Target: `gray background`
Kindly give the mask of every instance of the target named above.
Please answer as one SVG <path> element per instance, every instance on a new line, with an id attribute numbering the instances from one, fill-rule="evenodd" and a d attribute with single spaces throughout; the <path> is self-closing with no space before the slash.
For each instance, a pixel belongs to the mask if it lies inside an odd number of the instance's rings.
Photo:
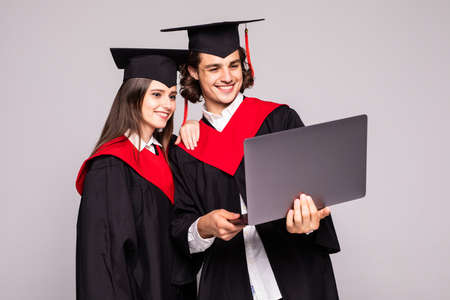
<path id="1" fill-rule="evenodd" d="M 79 199 L 74 187 L 74 181 L 79 167 L 93 147 L 122 78 L 122 72 L 116 71 L 108 47 L 184 47 L 187 43 L 186 33 L 159 33 L 158 28 L 207 22 L 267 17 L 267 22 L 249 25 L 252 55 L 256 73 L 256 85 L 247 95 L 289 104 L 297 110 L 307 125 L 363 113 L 369 116 L 368 189 L 367 198 L 332 208 L 343 252 L 332 256 L 341 299 L 448 299 L 450 292 L 448 196 L 450 84 L 450 1 L 202 1 L 171 1 L 167 3 L 148 1 L 2 1 L 0 7 L 0 49 L 1 65 L 0 82 L 2 102 L 0 123 L 3 129 L 1 148 L 1 178 L 2 204 L 0 212 L 0 299 L 75 299 L 75 228 Z M 198 105 L 189 117 L 199 117 Z M 179 108 L 176 116 L 179 121 L 182 113 Z"/>

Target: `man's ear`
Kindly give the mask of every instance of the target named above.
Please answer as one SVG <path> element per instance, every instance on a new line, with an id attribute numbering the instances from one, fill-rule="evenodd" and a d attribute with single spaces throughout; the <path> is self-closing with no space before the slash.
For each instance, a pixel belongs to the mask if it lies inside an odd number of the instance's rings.
<path id="1" fill-rule="evenodd" d="M 192 77 L 196 80 L 199 80 L 198 70 L 195 68 L 191 66 L 188 66 L 188 71 L 191 77 Z"/>

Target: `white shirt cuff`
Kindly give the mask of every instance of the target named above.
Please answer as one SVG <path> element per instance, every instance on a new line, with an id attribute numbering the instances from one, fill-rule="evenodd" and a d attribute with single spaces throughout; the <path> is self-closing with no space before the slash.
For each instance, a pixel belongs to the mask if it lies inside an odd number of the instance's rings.
<path id="1" fill-rule="evenodd" d="M 202 238 L 198 232 L 198 230 L 197 226 L 199 218 L 189 227 L 187 239 L 188 238 L 189 249 L 191 254 L 202 252 L 209 248 L 213 243 L 215 239 L 215 237 L 207 238 Z"/>

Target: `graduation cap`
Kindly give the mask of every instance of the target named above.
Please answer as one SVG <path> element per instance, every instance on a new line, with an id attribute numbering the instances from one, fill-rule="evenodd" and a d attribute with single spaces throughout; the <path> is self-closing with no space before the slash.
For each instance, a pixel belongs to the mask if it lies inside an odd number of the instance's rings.
<path id="1" fill-rule="evenodd" d="M 238 28 L 239 24 L 244 24 L 266 20 L 262 18 L 263 19 L 256 19 L 241 21 L 230 21 L 205 24 L 190 26 L 186 26 L 173 28 L 161 29 L 161 32 L 167 32 L 187 30 L 189 39 L 189 50 L 199 52 L 215 55 L 224 58 L 236 50 L 240 47 L 239 35 Z M 254 70 L 251 62 L 248 41 L 248 31 L 246 27 L 245 32 L 245 41 L 247 60 L 253 76 L 254 74 Z M 185 99 L 185 120 L 187 113 L 187 102 Z"/>
<path id="2" fill-rule="evenodd" d="M 252 19 L 254 20 L 220 22 L 198 25 L 164 29 L 160 31 L 165 32 L 188 30 L 189 44 L 189 50 L 211 54 L 224 58 L 240 47 L 238 27 L 239 24 L 245 24 L 265 20 L 263 19 Z"/>
<path id="3" fill-rule="evenodd" d="M 170 87 L 176 85 L 177 79 L 177 71 L 179 66 L 186 61 L 188 50 L 168 49 L 156 49 L 134 48 L 111 48 L 111 53 L 118 69 L 124 69 L 124 77 L 123 82 L 131 78 L 147 78 L 159 81 Z"/>

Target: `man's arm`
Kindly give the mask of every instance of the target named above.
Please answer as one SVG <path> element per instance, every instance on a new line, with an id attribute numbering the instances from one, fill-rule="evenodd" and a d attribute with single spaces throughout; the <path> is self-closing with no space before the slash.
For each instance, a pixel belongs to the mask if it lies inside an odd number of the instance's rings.
<path id="1" fill-rule="evenodd" d="M 183 170 L 185 161 L 182 156 L 183 153 L 179 153 L 180 149 L 173 147 L 169 152 L 170 163 L 173 175 L 175 188 L 174 213 L 171 224 L 171 235 L 178 249 L 181 250 L 184 255 L 190 256 L 191 252 L 189 247 L 188 238 L 189 229 L 191 226 L 203 213 L 198 199 L 195 198 L 195 192 L 194 190 L 195 184 L 186 173 L 188 171 L 184 169 Z"/>
<path id="2" fill-rule="evenodd" d="M 196 191 L 194 190 L 197 185 L 193 176 L 188 175 L 189 170 L 184 167 L 187 157 L 178 149 L 171 149 L 170 157 L 175 186 L 175 209 L 171 232 L 172 236 L 180 249 L 187 255 L 204 251 L 213 243 L 215 236 L 224 240 L 229 240 L 242 230 L 243 226 L 232 224 L 229 220 L 237 219 L 241 215 L 221 209 L 215 210 L 208 212 L 202 210 L 203 206 L 199 199 L 195 199 Z"/>

